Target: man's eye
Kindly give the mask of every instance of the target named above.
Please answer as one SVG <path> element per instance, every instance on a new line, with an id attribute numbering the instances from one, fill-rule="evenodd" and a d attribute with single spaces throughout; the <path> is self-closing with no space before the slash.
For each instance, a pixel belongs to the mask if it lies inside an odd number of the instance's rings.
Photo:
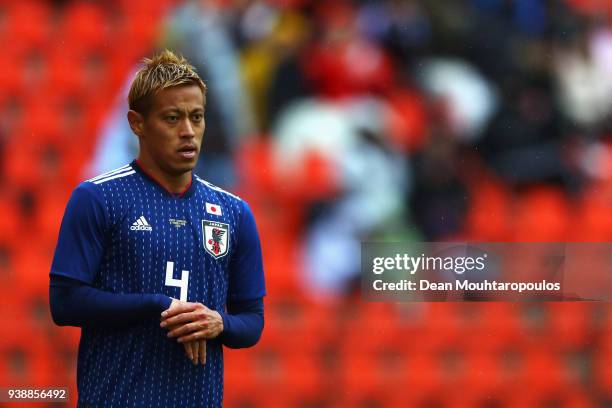
<path id="1" fill-rule="evenodd" d="M 166 119 L 169 122 L 174 122 L 178 121 L 178 116 L 170 115 L 171 116 L 167 116 Z"/>

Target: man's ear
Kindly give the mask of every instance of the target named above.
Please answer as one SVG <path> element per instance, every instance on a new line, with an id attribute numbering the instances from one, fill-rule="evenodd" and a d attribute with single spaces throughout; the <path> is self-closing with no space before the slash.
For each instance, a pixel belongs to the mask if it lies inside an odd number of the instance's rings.
<path id="1" fill-rule="evenodd" d="M 144 116 L 141 114 L 133 110 L 129 110 L 127 114 L 127 118 L 130 126 L 132 130 L 138 137 L 142 137 L 143 133 L 144 125 Z"/>

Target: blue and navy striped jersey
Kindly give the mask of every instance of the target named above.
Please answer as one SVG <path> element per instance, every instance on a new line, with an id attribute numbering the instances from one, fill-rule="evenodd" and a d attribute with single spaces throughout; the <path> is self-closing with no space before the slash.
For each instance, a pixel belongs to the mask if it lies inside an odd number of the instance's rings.
<path id="1" fill-rule="evenodd" d="M 51 273 L 78 280 L 98 289 L 114 293 L 156 294 L 204 304 L 210 309 L 224 311 L 227 303 L 262 298 L 265 294 L 265 289 L 260 244 L 252 213 L 244 201 L 194 175 L 191 186 L 180 196 L 170 194 L 142 170 L 135 161 L 130 164 L 81 183 L 72 194 L 63 219 Z M 166 336 L 167 330 L 160 328 L 158 315 L 129 327 L 110 327 L 93 324 L 83 326 L 79 348 L 77 381 L 79 406 L 164 407 L 217 407 L 222 405 L 223 385 L 222 343 L 217 339 L 207 341 L 207 363 L 194 366 L 186 356 L 182 345 Z"/>

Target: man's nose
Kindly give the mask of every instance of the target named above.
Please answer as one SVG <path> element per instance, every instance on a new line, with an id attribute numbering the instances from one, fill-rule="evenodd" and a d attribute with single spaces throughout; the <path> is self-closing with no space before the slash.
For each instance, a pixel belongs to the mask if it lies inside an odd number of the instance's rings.
<path id="1" fill-rule="evenodd" d="M 193 125 L 190 120 L 187 117 L 182 123 L 182 125 L 180 131 L 180 136 L 183 137 L 195 137 L 195 133 Z"/>

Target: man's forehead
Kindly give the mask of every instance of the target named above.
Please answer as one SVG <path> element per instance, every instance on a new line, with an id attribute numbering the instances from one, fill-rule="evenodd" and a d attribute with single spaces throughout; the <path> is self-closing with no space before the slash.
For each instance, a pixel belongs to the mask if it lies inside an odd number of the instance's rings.
<path id="1" fill-rule="evenodd" d="M 153 108 L 157 110 L 178 109 L 180 110 L 185 109 L 193 110 L 199 108 L 204 108 L 206 102 L 206 98 L 201 89 L 201 88 L 196 85 L 183 85 L 179 86 L 171 87 L 158 91 L 154 96 Z"/>

